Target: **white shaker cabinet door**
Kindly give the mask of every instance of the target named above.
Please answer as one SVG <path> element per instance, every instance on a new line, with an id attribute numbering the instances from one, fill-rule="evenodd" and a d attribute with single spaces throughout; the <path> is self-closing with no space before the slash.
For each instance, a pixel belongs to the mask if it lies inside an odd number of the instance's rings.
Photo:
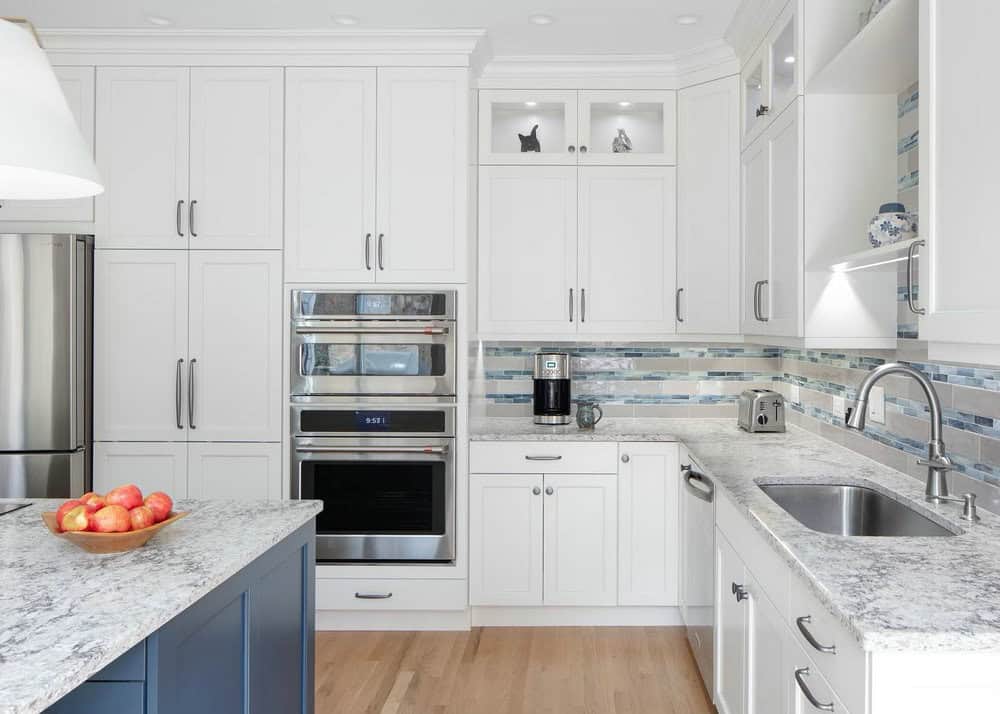
<path id="1" fill-rule="evenodd" d="M 747 714 L 747 621 L 747 600 L 736 598 L 735 587 L 747 588 L 745 568 L 742 561 L 721 532 L 716 529 L 716 651 L 715 655 L 716 673 L 715 704 L 720 714 Z"/>
<path id="2" fill-rule="evenodd" d="M 792 683 L 792 669 L 786 666 L 786 651 L 791 637 L 786 624 L 780 614 L 764 593 L 759 584 L 748 574 L 746 588 L 750 595 L 749 600 L 743 602 L 748 611 L 747 708 L 748 714 L 785 714 L 789 712 L 789 702 Z"/>
<path id="3" fill-rule="evenodd" d="M 544 601 L 546 605 L 610 606 L 617 605 L 617 514 L 617 474 L 585 475 L 566 474 L 544 476 Z"/>
<path id="4" fill-rule="evenodd" d="M 641 606 L 675 606 L 679 604 L 679 457 L 677 444 L 635 443 L 621 443 L 618 479 L 618 604 Z"/>
<path id="5" fill-rule="evenodd" d="M 189 231 L 192 249 L 282 249 L 283 124 L 283 70 L 279 68 L 197 68 L 191 70 L 191 126 Z"/>
<path id="6" fill-rule="evenodd" d="M 190 358 L 187 364 L 188 404 L 184 417 L 189 429 L 189 439 L 193 441 L 280 441 L 282 420 L 281 377 L 282 334 L 281 253 L 270 251 L 200 251 L 190 253 Z"/>
<path id="7" fill-rule="evenodd" d="M 191 442 L 188 448 L 188 493 L 190 498 L 201 499 L 258 500 L 277 500 L 281 498 L 281 443 L 195 443 Z"/>
<path id="8" fill-rule="evenodd" d="M 579 334 L 607 334 L 663 335 L 675 333 L 674 309 L 676 261 L 676 169 L 669 167 L 580 167 L 579 172 Z"/>
<path id="9" fill-rule="evenodd" d="M 24 201 L 0 201 L 0 221 L 53 222 L 90 222 L 94 220 L 94 198 Z M 87 145 L 93 151 L 94 141 L 95 85 L 95 71 L 93 67 L 53 67 L 54 72 L 82 137 Z"/>
<path id="10" fill-rule="evenodd" d="M 486 606 L 538 606 L 543 604 L 542 562 L 543 514 L 542 476 L 538 474 L 524 475 L 488 475 L 472 474 L 470 478 L 470 604 Z"/>
<path id="11" fill-rule="evenodd" d="M 579 318 L 576 283 L 577 245 L 577 184 L 575 167 L 496 167 L 481 167 L 479 185 L 479 241 L 480 245 L 479 332 L 488 335 L 575 335 Z"/>
<path id="12" fill-rule="evenodd" d="M 371 282 L 375 277 L 376 103 L 376 70 L 372 68 L 288 68 L 286 75 L 286 130 L 285 279 L 294 282 Z"/>
<path id="13" fill-rule="evenodd" d="M 96 198 L 96 247 L 101 248 L 187 248 L 187 220 L 189 135 L 189 70 L 185 68 L 130 68 L 102 67 L 97 70 L 97 165 L 106 190 Z"/>
<path id="14" fill-rule="evenodd" d="M 103 250 L 95 252 L 94 341 L 94 437 L 96 441 L 183 441 L 187 439 L 186 422 L 182 418 L 188 346 L 188 253 L 183 251 Z"/>
<path id="15" fill-rule="evenodd" d="M 462 282 L 465 276 L 466 244 L 468 237 L 467 209 L 469 187 L 467 175 L 469 90 L 466 70 L 457 68 L 400 68 L 378 70 L 377 133 L 377 233 L 375 240 L 377 280 L 381 282 Z"/>
<path id="16" fill-rule="evenodd" d="M 678 183 L 677 290 L 675 302 L 678 332 L 690 334 L 738 334 L 740 330 L 740 191 L 739 79 L 734 76 L 680 90 L 678 105 Z"/>
<path id="17" fill-rule="evenodd" d="M 760 138 L 743 153 L 741 166 L 743 243 L 742 317 L 742 333 L 747 334 L 765 334 L 766 329 L 765 316 L 762 312 L 762 294 L 769 278 L 770 262 L 770 166 L 768 144 L 765 138 Z"/>
<path id="18" fill-rule="evenodd" d="M 175 500 L 189 496 L 187 485 L 187 445 L 183 443 L 108 443 L 96 442 L 94 446 L 93 489 L 100 494 L 118 486 L 133 483 L 139 487 L 144 496 L 155 491 L 165 492 Z"/>

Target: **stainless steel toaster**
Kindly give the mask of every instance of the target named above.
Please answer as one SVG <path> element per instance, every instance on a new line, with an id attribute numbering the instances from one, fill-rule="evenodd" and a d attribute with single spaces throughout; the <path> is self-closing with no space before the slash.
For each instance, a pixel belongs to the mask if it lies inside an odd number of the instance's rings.
<path id="1" fill-rule="evenodd" d="M 763 389 L 750 389 L 742 392 L 738 400 L 738 426 L 745 431 L 753 433 L 760 432 L 785 432 L 785 412 L 784 399 L 782 395 L 771 390 Z"/>

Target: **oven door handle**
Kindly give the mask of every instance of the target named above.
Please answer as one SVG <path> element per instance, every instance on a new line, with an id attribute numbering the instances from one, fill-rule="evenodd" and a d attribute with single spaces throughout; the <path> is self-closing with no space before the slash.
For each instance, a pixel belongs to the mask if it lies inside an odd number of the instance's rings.
<path id="1" fill-rule="evenodd" d="M 303 447 L 294 449 L 298 453 L 406 453 L 429 454 L 444 454 L 449 452 L 449 446 L 373 446 L 369 447 L 361 446 L 317 446 L 315 447 Z"/>
<path id="2" fill-rule="evenodd" d="M 317 334 L 382 334 L 389 335 L 393 334 L 412 335 L 446 335 L 450 333 L 450 327 L 407 327 L 403 326 L 389 327 L 362 327 L 331 326 L 327 327 L 296 327 L 296 334 L 302 335 Z"/>

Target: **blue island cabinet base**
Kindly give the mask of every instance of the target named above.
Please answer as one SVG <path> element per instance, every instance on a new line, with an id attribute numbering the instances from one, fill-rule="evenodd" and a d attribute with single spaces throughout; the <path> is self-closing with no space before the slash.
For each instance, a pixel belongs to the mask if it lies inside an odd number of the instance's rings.
<path id="1" fill-rule="evenodd" d="M 315 641 L 314 622 L 315 553 L 314 548 L 315 523 L 313 519 L 169 622 L 144 641 L 47 710 L 48 714 L 253 714 L 313 714 Z"/>

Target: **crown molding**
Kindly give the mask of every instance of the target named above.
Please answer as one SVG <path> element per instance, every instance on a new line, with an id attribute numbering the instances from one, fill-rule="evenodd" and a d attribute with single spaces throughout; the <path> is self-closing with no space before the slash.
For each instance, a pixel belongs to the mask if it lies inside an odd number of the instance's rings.
<path id="1" fill-rule="evenodd" d="M 741 63 L 745 63 L 760 44 L 766 34 L 783 9 L 791 2 L 798 2 L 798 0 L 743 0 L 730 23 L 724 35 L 724 39 L 734 50 Z"/>
<path id="2" fill-rule="evenodd" d="M 211 62 L 261 64 L 308 64 L 335 61 L 358 61 L 362 64 L 424 64 L 469 66 L 471 58 L 486 35 L 485 30 L 373 30 L 352 28 L 341 30 L 197 30 L 171 29 L 43 29 L 39 31 L 42 42 L 54 64 L 124 64 L 140 62 L 154 64 Z"/>
<path id="3" fill-rule="evenodd" d="M 513 89 L 524 87 L 543 89 L 599 89 L 603 88 L 676 89 L 738 72 L 738 62 L 731 48 L 722 40 L 677 54 L 597 55 L 525 55 L 497 57 L 484 66 L 477 83 L 480 88 L 499 89 Z"/>

